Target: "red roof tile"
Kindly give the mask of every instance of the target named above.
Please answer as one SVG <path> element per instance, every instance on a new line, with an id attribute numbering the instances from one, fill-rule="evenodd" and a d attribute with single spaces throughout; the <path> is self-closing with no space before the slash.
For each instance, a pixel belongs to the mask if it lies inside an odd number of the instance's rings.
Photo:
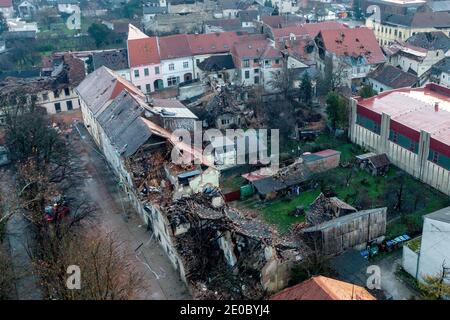
<path id="1" fill-rule="evenodd" d="M 299 284 L 285 289 L 271 297 L 270 300 L 376 300 L 365 288 L 349 283 L 322 276 L 316 276 Z"/>
<path id="2" fill-rule="evenodd" d="M 319 32 L 325 30 L 347 29 L 347 25 L 334 21 L 330 21 L 326 22 L 314 23 L 309 23 L 276 29 L 271 29 L 274 37 L 276 41 L 282 38 L 288 38 L 292 34 L 299 36 L 307 36 L 312 38 L 316 37 Z"/>
<path id="3" fill-rule="evenodd" d="M 318 36 L 322 36 L 325 48 L 329 51 L 339 56 L 344 56 L 346 55 L 354 57 L 362 56 L 366 57 L 369 64 L 382 63 L 385 59 L 384 55 L 378 43 L 372 30 L 368 28 L 362 27 L 360 28 L 349 28 L 337 30 L 322 30 Z"/>
<path id="4" fill-rule="evenodd" d="M 12 1 L 13 0 L 0 0 L 0 7 L 6 8 L 7 7 L 11 7 L 13 6 Z"/>
<path id="5" fill-rule="evenodd" d="M 200 54 L 211 53 L 216 53 L 229 52 L 234 44 L 238 41 L 239 37 L 235 32 L 222 32 L 220 33 L 198 34 L 193 34 L 187 35 L 189 44 L 192 54 L 196 55 Z"/>
<path id="6" fill-rule="evenodd" d="M 281 51 L 273 47 L 272 47 L 268 39 L 252 39 L 247 41 L 241 42 L 235 45 L 233 51 L 236 56 L 240 58 L 276 58 L 281 57 Z"/>
<path id="7" fill-rule="evenodd" d="M 184 57 L 188 57 L 192 55 L 190 46 L 189 45 L 188 38 L 186 34 L 177 34 L 179 35 L 174 35 L 162 37 L 159 38 L 159 42 L 160 54 L 161 59 L 170 59 Z"/>
<path id="8" fill-rule="evenodd" d="M 129 61 L 130 67 L 136 67 L 145 65 L 158 64 L 160 63 L 160 57 L 158 45 L 158 41 L 156 37 L 147 37 L 147 38 L 128 40 L 128 51 Z"/>

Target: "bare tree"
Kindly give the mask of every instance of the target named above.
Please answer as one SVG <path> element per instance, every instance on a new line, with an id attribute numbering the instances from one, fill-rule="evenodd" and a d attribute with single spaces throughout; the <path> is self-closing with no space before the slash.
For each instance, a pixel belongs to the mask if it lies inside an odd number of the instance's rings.
<path id="1" fill-rule="evenodd" d="M 66 233 L 62 239 L 53 238 L 48 240 L 56 241 L 57 246 L 50 242 L 42 251 L 40 256 L 33 256 L 35 268 L 40 276 L 49 298 L 69 300 L 87 299 L 92 300 L 118 300 L 135 298 L 139 291 L 146 289 L 143 283 L 143 275 L 132 265 L 132 258 L 126 254 L 127 248 L 111 232 L 100 236 L 97 234 L 85 235 Z M 67 269 L 71 265 L 79 266 L 81 273 L 81 290 L 69 290 L 66 283 L 68 278 Z"/>

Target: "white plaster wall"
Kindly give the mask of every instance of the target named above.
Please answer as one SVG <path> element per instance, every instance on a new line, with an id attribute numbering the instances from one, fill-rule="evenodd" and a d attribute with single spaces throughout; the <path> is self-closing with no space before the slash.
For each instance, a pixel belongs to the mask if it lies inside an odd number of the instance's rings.
<path id="1" fill-rule="evenodd" d="M 434 220 L 429 218 L 425 218 L 422 237 L 420 257 L 419 258 L 418 280 L 423 282 L 423 277 L 427 275 L 435 276 L 442 272 L 442 265 L 444 261 L 447 267 L 450 267 L 450 223 Z"/>
<path id="2" fill-rule="evenodd" d="M 418 254 L 405 245 L 403 246 L 402 265 L 403 269 L 415 278 L 417 270 Z"/>

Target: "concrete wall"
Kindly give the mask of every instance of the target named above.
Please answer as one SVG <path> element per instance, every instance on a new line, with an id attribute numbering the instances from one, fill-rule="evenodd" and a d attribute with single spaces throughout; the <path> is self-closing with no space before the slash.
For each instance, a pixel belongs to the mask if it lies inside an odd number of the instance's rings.
<path id="1" fill-rule="evenodd" d="M 403 245 L 402 266 L 405 271 L 415 278 L 416 278 L 417 272 L 417 267 L 418 259 L 419 255 L 408 247 L 407 245 Z"/>
<path id="2" fill-rule="evenodd" d="M 377 134 L 357 124 L 356 125 L 357 103 L 356 99 L 350 99 L 350 128 L 349 133 L 351 141 L 377 153 L 386 153 L 393 164 L 403 170 L 420 180 L 426 183 L 444 193 L 450 196 L 450 171 L 428 160 L 430 135 L 429 133 L 422 131 L 420 135 L 419 150 L 417 154 L 404 148 L 389 140 L 390 118 L 387 114 L 382 115 L 380 135 Z"/>
<path id="3" fill-rule="evenodd" d="M 442 265 L 445 261 L 446 267 L 450 267 L 450 223 L 436 220 L 425 217 L 423 228 L 421 247 L 419 259 L 418 278 L 419 281 L 423 281 L 424 276 L 430 275 L 434 276 L 439 275 L 442 270 Z"/>

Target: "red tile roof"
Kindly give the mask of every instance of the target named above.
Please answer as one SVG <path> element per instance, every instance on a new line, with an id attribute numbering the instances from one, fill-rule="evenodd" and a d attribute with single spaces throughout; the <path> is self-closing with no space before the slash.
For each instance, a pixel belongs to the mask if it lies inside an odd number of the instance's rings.
<path id="1" fill-rule="evenodd" d="M 382 63 L 385 59 L 384 55 L 380 47 L 372 30 L 364 27 L 358 28 L 351 28 L 336 30 L 322 30 L 318 35 L 322 37 L 325 49 L 339 56 L 350 56 L 355 57 L 362 56 L 366 57 L 369 64 Z"/>
<path id="2" fill-rule="evenodd" d="M 305 20 L 304 18 L 293 15 L 285 16 L 278 15 L 276 16 L 262 16 L 261 19 L 264 23 L 274 28 L 284 27 L 292 25 L 296 25 L 304 22 Z"/>
<path id="3" fill-rule="evenodd" d="M 7 7 L 11 7 L 13 6 L 12 1 L 13 0 L 0 0 L 0 7 L 7 8 Z"/>
<path id="4" fill-rule="evenodd" d="M 299 284 L 285 289 L 271 297 L 270 300 L 377 300 L 365 288 L 349 283 L 322 276 L 316 276 Z"/>
<path id="5" fill-rule="evenodd" d="M 196 55 L 208 53 L 216 53 L 229 52 L 235 43 L 239 40 L 239 36 L 234 32 L 220 32 L 222 33 L 194 34 L 187 35 L 189 44 L 192 54 Z"/>
<path id="6" fill-rule="evenodd" d="M 158 45 L 158 39 L 155 37 L 146 37 L 148 38 L 136 39 L 127 41 L 128 46 L 128 50 L 129 62 L 130 67 L 136 67 L 145 65 L 158 64 L 160 63 L 160 55 Z"/>
<path id="7" fill-rule="evenodd" d="M 277 58 L 281 57 L 281 53 L 279 49 L 272 47 L 268 39 L 252 39 L 247 41 L 241 42 L 235 45 L 233 51 L 234 55 L 240 58 Z"/>
<path id="8" fill-rule="evenodd" d="M 159 41 L 160 55 L 161 59 L 170 59 L 184 57 L 188 57 L 192 55 L 190 46 L 189 45 L 188 38 L 186 34 L 178 34 L 176 35 L 167 36 L 163 37 L 159 37 Z"/>
<path id="9" fill-rule="evenodd" d="M 348 28 L 346 25 L 335 21 L 330 21 L 326 22 L 314 23 L 309 23 L 292 26 L 276 29 L 271 29 L 275 40 L 278 40 L 284 38 L 289 38 L 290 35 L 293 34 L 297 36 L 305 36 L 313 38 L 316 37 L 319 32 L 325 30 L 329 30 L 344 29 Z"/>

